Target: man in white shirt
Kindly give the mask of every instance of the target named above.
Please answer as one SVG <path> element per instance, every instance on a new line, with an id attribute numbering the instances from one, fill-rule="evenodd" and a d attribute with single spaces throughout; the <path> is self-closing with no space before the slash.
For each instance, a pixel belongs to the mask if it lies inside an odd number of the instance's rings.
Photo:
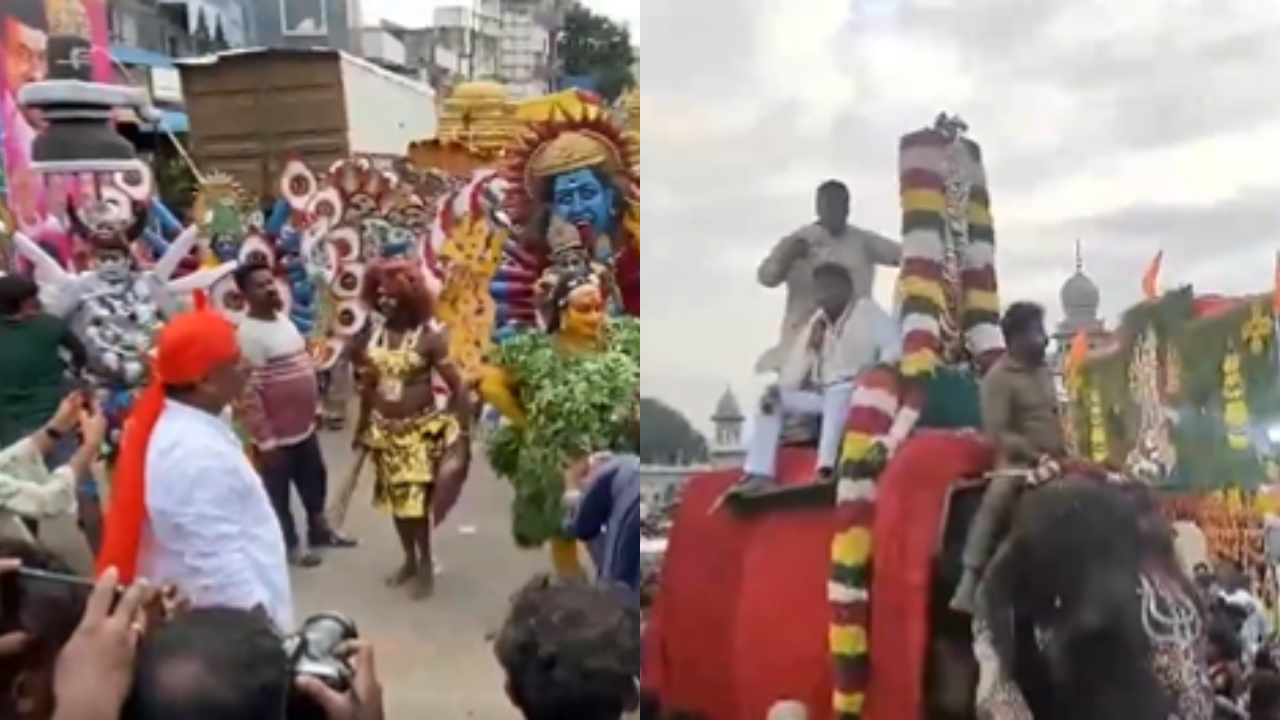
<path id="1" fill-rule="evenodd" d="M 836 464 L 857 377 L 865 369 L 878 363 L 896 361 L 901 355 L 900 333 L 890 317 L 869 298 L 857 298 L 851 273 L 843 265 L 828 263 L 816 267 L 812 275 L 819 307 L 784 359 L 777 385 L 768 390 L 753 420 L 745 465 L 744 485 L 772 484 L 776 468 L 776 457 L 786 414 L 817 416 L 821 421 L 816 474 L 820 480 L 831 479 Z"/>
<path id="2" fill-rule="evenodd" d="M 819 306 L 819 295 L 813 281 L 813 268 L 824 263 L 835 263 L 846 268 L 853 279 L 855 301 L 873 295 L 876 266 L 898 267 L 901 262 L 902 250 L 899 244 L 879 234 L 850 223 L 851 196 L 847 186 L 837 180 L 827 180 L 818 187 L 815 198 L 816 222 L 806 224 L 779 241 L 758 268 L 758 282 L 766 288 L 786 287 L 785 309 L 779 341 L 757 361 L 757 372 L 777 371 L 785 361 L 785 355 Z"/>
<path id="3" fill-rule="evenodd" d="M 236 434 L 219 416 L 245 389 L 248 372 L 242 360 L 235 328 L 217 312 L 205 311 L 177 316 L 159 332 L 153 369 L 155 379 L 136 403 L 121 448 L 99 570 L 115 566 L 125 583 L 137 576 L 178 587 L 194 606 L 222 606 L 260 610 L 284 630 L 292 629 L 293 611 L 285 543 L 263 481 L 249 461 Z"/>

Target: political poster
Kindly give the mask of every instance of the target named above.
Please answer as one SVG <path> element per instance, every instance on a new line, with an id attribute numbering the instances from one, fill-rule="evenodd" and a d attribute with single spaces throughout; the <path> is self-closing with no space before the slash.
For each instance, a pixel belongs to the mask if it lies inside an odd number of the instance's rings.
<path id="1" fill-rule="evenodd" d="M 88 40 L 92 46 L 92 76 L 96 81 L 111 82 L 113 75 L 109 56 L 106 0 L 0 0 L 0 76 L 4 79 L 0 92 L 0 135 L 3 151 L 3 168 L 7 191 L 5 199 L 16 227 L 57 254 L 64 263 L 70 263 L 75 250 L 66 236 L 61 222 L 67 193 L 62 180 L 42 178 L 31 170 L 31 146 L 43 123 L 38 110 L 22 109 L 16 101 L 23 86 L 45 80 L 49 71 L 48 41 L 52 38 L 76 37 Z"/>

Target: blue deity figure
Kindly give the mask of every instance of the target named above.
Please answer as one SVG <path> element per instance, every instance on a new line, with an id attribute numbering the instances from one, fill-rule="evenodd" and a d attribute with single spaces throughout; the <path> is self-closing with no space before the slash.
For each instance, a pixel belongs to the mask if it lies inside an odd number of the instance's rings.
<path id="1" fill-rule="evenodd" d="M 546 309 L 536 287 L 550 270 L 586 262 L 609 289 L 612 310 L 639 317 L 639 179 L 627 161 L 631 155 L 629 142 L 607 121 L 586 112 L 582 117 L 562 119 L 539 125 L 521 138 L 521 146 L 503 172 L 503 177 L 515 179 L 502 201 L 503 223 L 519 230 L 505 242 L 501 263 L 488 288 L 496 306 L 495 328 L 498 341 L 518 328 L 540 327 L 544 322 Z"/>
<path id="2" fill-rule="evenodd" d="M 550 184 L 550 209 L 554 215 L 580 229 L 591 228 L 590 236 L 594 241 L 593 255 L 598 262 L 612 261 L 613 249 L 611 242 L 616 228 L 616 191 L 607 177 L 592 168 L 584 168 L 556 175 Z"/>

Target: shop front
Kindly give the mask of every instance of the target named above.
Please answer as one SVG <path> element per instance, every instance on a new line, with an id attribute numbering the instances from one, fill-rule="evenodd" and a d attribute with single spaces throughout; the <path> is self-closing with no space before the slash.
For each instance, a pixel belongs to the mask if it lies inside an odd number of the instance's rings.
<path id="1" fill-rule="evenodd" d="M 184 104 L 180 72 L 172 59 L 162 54 L 131 46 L 111 45 L 111 51 L 116 81 L 120 84 L 142 88 L 146 91 L 161 114 L 159 122 L 153 123 L 142 122 L 135 114 L 127 113 L 118 118 L 123 130 L 141 149 L 153 149 L 159 136 L 183 136 L 189 131 L 189 123 Z"/>

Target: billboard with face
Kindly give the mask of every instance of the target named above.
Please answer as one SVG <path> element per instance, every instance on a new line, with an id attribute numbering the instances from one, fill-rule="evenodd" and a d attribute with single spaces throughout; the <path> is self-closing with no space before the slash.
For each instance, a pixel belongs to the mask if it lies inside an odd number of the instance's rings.
<path id="1" fill-rule="evenodd" d="M 50 249 L 56 249 L 58 256 L 66 262 L 70 261 L 73 249 L 65 236 L 60 217 L 65 207 L 66 191 L 60 181 L 41 179 L 31 169 L 31 146 L 43 123 L 38 111 L 22 109 L 17 103 L 18 94 L 25 85 L 46 80 L 49 71 L 48 48 L 51 39 L 74 37 L 86 39 L 92 44 L 92 76 L 95 81 L 111 82 L 112 75 L 108 45 L 106 0 L 0 0 L 0 74 L 4 85 L 0 89 L 0 128 L 8 204 L 18 228 Z"/>

